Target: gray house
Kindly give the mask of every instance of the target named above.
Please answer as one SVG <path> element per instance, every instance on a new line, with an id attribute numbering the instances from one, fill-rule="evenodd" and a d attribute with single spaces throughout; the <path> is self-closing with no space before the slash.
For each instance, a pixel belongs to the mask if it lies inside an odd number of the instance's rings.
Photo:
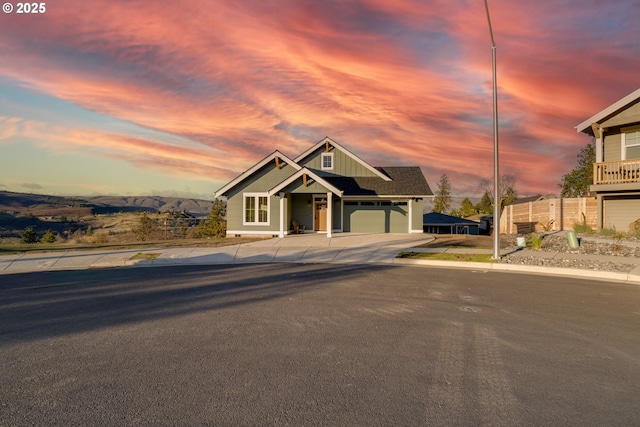
<path id="1" fill-rule="evenodd" d="M 576 126 L 577 131 L 585 133 L 595 139 L 596 159 L 593 171 L 593 184 L 589 189 L 596 194 L 598 210 L 597 215 L 597 228 L 615 228 L 621 231 L 628 231 L 631 223 L 640 218 L 640 88 L 632 93 Z"/>
<path id="2" fill-rule="evenodd" d="M 326 233 L 328 238 L 335 232 L 398 233 L 422 233 L 423 198 L 434 197 L 419 167 L 374 167 L 369 164 L 327 136 L 292 160 L 277 150 L 272 153 L 215 192 L 215 198 L 227 199 L 227 235 L 271 235 L 283 237 L 290 233 L 306 233 L 313 232 Z"/>

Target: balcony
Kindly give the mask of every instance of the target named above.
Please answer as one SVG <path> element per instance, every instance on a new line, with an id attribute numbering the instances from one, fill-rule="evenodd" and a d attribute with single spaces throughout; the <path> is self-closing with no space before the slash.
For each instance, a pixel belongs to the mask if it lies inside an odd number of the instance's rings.
<path id="1" fill-rule="evenodd" d="M 640 158 L 636 159 L 594 163 L 594 185 L 615 184 L 640 183 Z"/>

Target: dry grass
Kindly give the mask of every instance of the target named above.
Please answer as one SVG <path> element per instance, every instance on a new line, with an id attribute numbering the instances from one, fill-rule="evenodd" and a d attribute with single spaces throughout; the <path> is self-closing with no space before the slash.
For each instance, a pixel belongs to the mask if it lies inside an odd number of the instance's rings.
<path id="1" fill-rule="evenodd" d="M 443 252 L 445 253 L 427 253 L 407 252 L 403 252 L 398 254 L 397 258 L 416 259 L 436 260 L 451 261 L 474 262 L 498 262 L 498 260 L 493 259 L 491 254 L 466 254 Z"/>
<path id="2" fill-rule="evenodd" d="M 493 248 L 493 236 L 483 236 L 448 234 L 444 234 L 440 235 L 435 235 L 436 240 L 416 247 L 429 248 L 441 248 L 445 247 L 450 248 L 468 248 L 489 249 Z M 509 241 L 501 236 L 500 243 L 500 247 L 505 248 L 509 247 Z"/>

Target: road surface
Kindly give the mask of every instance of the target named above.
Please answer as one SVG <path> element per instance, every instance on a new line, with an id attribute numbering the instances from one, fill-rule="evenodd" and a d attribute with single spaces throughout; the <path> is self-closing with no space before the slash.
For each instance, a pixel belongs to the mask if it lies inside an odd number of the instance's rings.
<path id="1" fill-rule="evenodd" d="M 529 275 L 396 266 L 279 263 L 273 264 L 61 271 L 2 276 L 0 283 L 0 425 L 572 425 L 640 425 L 640 290 L 638 286 Z"/>

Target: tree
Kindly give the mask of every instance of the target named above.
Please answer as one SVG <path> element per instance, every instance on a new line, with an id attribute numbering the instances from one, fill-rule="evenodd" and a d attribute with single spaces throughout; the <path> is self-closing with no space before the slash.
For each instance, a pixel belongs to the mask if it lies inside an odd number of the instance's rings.
<path id="1" fill-rule="evenodd" d="M 516 180 L 512 175 L 502 175 L 499 180 L 500 200 L 500 205 L 501 209 L 517 200 L 517 193 L 514 189 Z M 477 209 L 483 213 L 493 214 L 493 207 L 494 203 L 493 199 L 494 191 L 493 181 L 489 179 L 482 179 L 480 182 L 480 189 L 484 191 L 483 200 L 486 195 L 489 198 L 491 207 L 489 212 L 487 212 L 487 208 L 484 204 L 481 209 Z"/>
<path id="2" fill-rule="evenodd" d="M 465 198 L 461 203 L 460 207 L 458 211 L 458 216 L 462 217 L 463 218 L 468 217 L 474 215 L 478 213 L 476 209 L 472 203 L 469 198 Z"/>
<path id="3" fill-rule="evenodd" d="M 434 198 L 434 202 L 433 211 L 435 212 L 442 213 L 449 210 L 451 203 L 451 197 L 450 184 L 448 178 L 446 174 L 442 174 L 439 181 L 436 195 Z"/>
<path id="4" fill-rule="evenodd" d="M 47 229 L 47 230 L 41 239 L 41 242 L 46 243 L 53 243 L 56 241 L 56 237 L 52 229 Z"/>
<path id="5" fill-rule="evenodd" d="M 214 200 L 210 214 L 207 219 L 201 222 L 199 226 L 201 236 L 206 237 L 226 237 L 226 204 L 222 201 L 217 199 Z"/>
<path id="6" fill-rule="evenodd" d="M 557 185 L 561 190 L 561 197 L 581 197 L 590 195 L 589 186 L 593 184 L 593 165 L 595 162 L 595 146 L 593 141 L 581 149 L 577 156 L 578 164 L 573 170 L 562 177 L 562 183 Z"/>
<path id="7" fill-rule="evenodd" d="M 485 215 L 494 213 L 493 212 L 493 206 L 492 199 L 489 193 L 489 191 L 485 191 L 480 202 L 475 207 L 478 212 Z"/>
<path id="8" fill-rule="evenodd" d="M 39 239 L 38 235 L 35 230 L 31 227 L 29 227 L 22 233 L 21 238 L 21 243 L 25 243 L 29 244 L 38 243 L 40 239 Z"/>
<path id="9" fill-rule="evenodd" d="M 140 218 L 138 226 L 134 230 L 136 237 L 139 241 L 147 241 L 153 238 L 157 233 L 158 228 L 156 222 L 152 218 L 151 219 L 145 211 Z"/>

